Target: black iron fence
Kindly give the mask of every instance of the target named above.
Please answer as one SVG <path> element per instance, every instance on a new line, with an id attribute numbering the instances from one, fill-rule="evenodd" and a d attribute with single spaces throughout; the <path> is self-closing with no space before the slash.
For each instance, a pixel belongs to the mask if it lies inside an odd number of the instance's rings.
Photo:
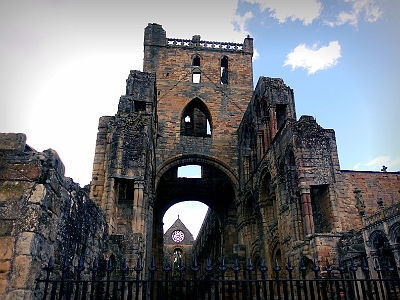
<path id="1" fill-rule="evenodd" d="M 339 262 L 339 267 L 334 270 L 326 260 L 323 270 L 314 262 L 312 268 L 307 268 L 301 259 L 297 271 L 288 259 L 286 266 L 282 268 L 276 259 L 270 272 L 263 260 L 257 268 L 249 260 L 247 266 L 241 268 L 236 260 L 231 267 L 226 266 L 223 259 L 220 265 L 212 265 L 209 259 L 203 273 L 195 260 L 191 267 L 185 267 L 181 261 L 173 267 L 167 260 L 159 270 L 153 261 L 148 269 L 148 279 L 143 279 L 144 271 L 139 259 L 134 269 L 129 269 L 124 261 L 119 268 L 114 268 L 111 259 L 102 271 L 95 259 L 91 268 L 84 268 L 82 259 L 77 266 L 72 268 L 66 259 L 60 270 L 61 279 L 51 279 L 54 268 L 52 258 L 44 269 L 47 273 L 46 278 L 37 280 L 39 294 L 44 300 L 51 299 L 105 299 L 137 300 L 148 299 L 166 300 L 187 299 L 227 299 L 231 300 L 248 299 L 302 299 L 306 300 L 345 299 L 359 299 L 396 300 L 400 299 L 400 283 L 397 270 L 389 263 L 383 269 L 390 274 L 390 278 L 382 278 L 383 270 L 376 259 L 373 267 L 375 278 L 371 278 L 370 269 L 362 259 L 361 267 L 357 267 L 353 260 L 346 266 Z M 298 278 L 293 278 L 293 274 L 299 274 Z"/>

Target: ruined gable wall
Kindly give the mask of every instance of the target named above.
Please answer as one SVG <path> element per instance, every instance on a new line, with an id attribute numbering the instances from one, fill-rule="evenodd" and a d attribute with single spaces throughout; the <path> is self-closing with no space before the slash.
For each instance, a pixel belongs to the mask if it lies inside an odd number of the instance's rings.
<path id="1" fill-rule="evenodd" d="M 71 264 L 75 265 L 83 254 L 86 265 L 92 264 L 94 257 L 101 258 L 106 248 L 107 226 L 103 212 L 93 201 L 88 198 L 87 193 L 69 178 L 64 177 L 64 167 L 56 152 L 52 149 L 41 152 L 37 152 L 26 145 L 26 137 L 22 134 L 0 134 L 0 299 L 32 299 L 40 296 L 41 291 L 35 291 L 35 279 L 46 275 L 42 268 L 48 263 L 50 255 L 54 259 L 56 275 L 59 269 L 59 264 L 64 261 L 66 254 Z"/>

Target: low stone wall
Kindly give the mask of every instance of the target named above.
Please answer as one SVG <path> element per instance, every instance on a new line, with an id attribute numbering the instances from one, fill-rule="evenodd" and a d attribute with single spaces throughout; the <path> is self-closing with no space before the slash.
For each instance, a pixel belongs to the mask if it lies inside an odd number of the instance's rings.
<path id="1" fill-rule="evenodd" d="M 55 272 L 59 272 L 59 265 L 67 257 L 71 265 L 76 265 L 82 255 L 86 265 L 92 264 L 94 257 L 101 258 L 107 247 L 108 229 L 103 211 L 88 196 L 85 190 L 64 175 L 64 166 L 57 153 L 50 149 L 39 153 L 27 145 L 25 134 L 0 133 L 0 299 L 40 299 L 41 290 L 36 285 L 35 278 L 42 277 L 46 274 L 42 269 L 52 255 L 55 266 Z"/>

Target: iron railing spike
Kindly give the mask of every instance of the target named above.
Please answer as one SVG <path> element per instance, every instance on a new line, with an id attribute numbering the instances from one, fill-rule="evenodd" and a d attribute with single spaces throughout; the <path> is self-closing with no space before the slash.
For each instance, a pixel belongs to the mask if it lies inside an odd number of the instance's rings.
<path id="1" fill-rule="evenodd" d="M 291 272 L 295 269 L 294 268 L 291 263 L 290 257 L 288 257 L 287 260 L 286 270 L 289 270 L 287 271 Z"/>
<path id="2" fill-rule="evenodd" d="M 234 261 L 234 264 L 232 268 L 236 274 L 240 269 L 241 269 L 238 262 L 238 261 L 237 257 Z"/>
<path id="3" fill-rule="evenodd" d="M 64 262 L 64 266 L 67 267 L 69 266 L 69 261 L 67 253 L 65 256 Z"/>
<path id="4" fill-rule="evenodd" d="M 52 256 L 50 256 L 47 266 L 46 265 L 43 269 L 48 272 L 50 273 L 53 269 L 54 269 Z"/>
<path id="5" fill-rule="evenodd" d="M 251 258 L 248 258 L 248 266 L 253 267 L 252 265 Z"/>
<path id="6" fill-rule="evenodd" d="M 126 262 L 126 258 L 124 256 L 122 264 L 120 268 L 121 271 L 124 272 L 128 271 L 129 267 L 128 269 Z"/>
<path id="7" fill-rule="evenodd" d="M 369 268 L 366 261 L 364 257 L 362 257 L 361 259 L 362 267 L 361 265 L 362 270 L 367 271 L 369 271 Z"/>
<path id="8" fill-rule="evenodd" d="M 261 271 L 266 270 L 264 271 L 268 270 L 268 268 L 266 264 L 265 265 L 265 261 L 262 257 L 260 264 L 260 269 Z"/>
<path id="9" fill-rule="evenodd" d="M 277 276 L 278 274 L 281 269 L 281 266 L 280 268 L 278 260 L 275 256 L 273 269 L 276 273 Z"/>
<path id="10" fill-rule="evenodd" d="M 162 268 L 164 271 L 165 272 L 167 273 L 172 270 L 172 268 L 167 257 L 165 258 L 165 262 Z"/>
<path id="11" fill-rule="evenodd" d="M 381 272 L 381 267 L 377 258 L 374 258 L 374 265 L 375 265 L 374 267 L 375 271 L 379 272 L 380 270 Z"/>
<path id="12" fill-rule="evenodd" d="M 304 268 L 305 268 L 305 266 L 303 258 L 300 259 L 299 268 L 300 270 Z"/>
<path id="13" fill-rule="evenodd" d="M 387 269 L 389 272 L 393 272 L 395 268 L 394 269 L 394 265 L 393 267 L 390 261 L 390 259 L 388 259 L 387 262 Z"/>
<path id="14" fill-rule="evenodd" d="M 224 258 L 222 255 L 221 265 L 218 267 L 219 269 L 222 273 L 222 277 L 224 277 L 224 274 L 228 268 L 225 264 Z"/>
<path id="15" fill-rule="evenodd" d="M 138 273 L 143 270 L 143 268 L 141 264 L 141 259 L 142 258 L 138 257 L 137 263 L 135 267 L 134 266 L 134 270 Z"/>
<path id="16" fill-rule="evenodd" d="M 53 267 L 53 259 L 51 255 L 49 259 L 48 266 L 49 268 Z"/>
<path id="17" fill-rule="evenodd" d="M 93 268 L 98 268 L 98 261 L 96 257 L 93 262 Z"/>
<path id="18" fill-rule="evenodd" d="M 81 255 L 80 258 L 79 263 L 79 267 L 83 267 L 84 263 L 83 262 L 83 255 Z"/>
<path id="19" fill-rule="evenodd" d="M 332 268 L 327 258 L 326 259 L 326 263 L 325 267 L 328 273 L 331 272 L 332 272 Z"/>
<path id="20" fill-rule="evenodd" d="M 358 268 L 355 264 L 354 260 L 355 259 L 351 258 L 350 265 L 350 270 L 354 272 L 356 272 Z"/>
<path id="21" fill-rule="evenodd" d="M 156 266 L 154 257 L 152 257 L 151 264 L 148 268 L 151 273 L 152 271 L 153 276 L 152 274 L 153 277 L 152 277 L 154 280 L 154 273 L 157 269 L 157 266 Z"/>

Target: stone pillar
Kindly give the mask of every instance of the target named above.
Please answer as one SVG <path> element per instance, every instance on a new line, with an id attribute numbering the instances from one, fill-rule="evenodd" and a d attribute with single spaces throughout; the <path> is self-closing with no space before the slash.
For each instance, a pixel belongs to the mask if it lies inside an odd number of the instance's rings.
<path id="1" fill-rule="evenodd" d="M 271 141 L 274 138 L 277 132 L 277 124 L 276 115 L 276 111 L 275 107 L 271 107 L 269 110 L 270 117 L 270 121 L 271 127 L 270 125 L 271 131 Z"/>
<path id="2" fill-rule="evenodd" d="M 396 265 L 392 267 L 395 267 L 395 269 L 400 270 L 400 243 L 396 243 L 391 246 L 391 250 L 393 254 L 393 259 L 394 257 L 395 263 Z"/>
<path id="3" fill-rule="evenodd" d="M 312 208 L 311 202 L 310 189 L 309 187 L 302 186 L 300 189 L 301 199 L 302 213 L 304 232 L 305 236 L 306 235 L 314 234 L 314 224 Z"/>
<path id="4" fill-rule="evenodd" d="M 140 233 L 144 234 L 145 225 L 144 210 L 144 200 L 143 193 L 144 185 L 144 181 L 135 181 L 134 184 L 134 193 L 133 210 L 132 231 L 135 233 Z"/>
<path id="5" fill-rule="evenodd" d="M 264 148 L 263 131 L 259 130 L 258 132 L 257 130 L 257 134 L 258 152 L 258 161 L 262 161 L 261 160 L 264 154 L 265 148 Z"/>

